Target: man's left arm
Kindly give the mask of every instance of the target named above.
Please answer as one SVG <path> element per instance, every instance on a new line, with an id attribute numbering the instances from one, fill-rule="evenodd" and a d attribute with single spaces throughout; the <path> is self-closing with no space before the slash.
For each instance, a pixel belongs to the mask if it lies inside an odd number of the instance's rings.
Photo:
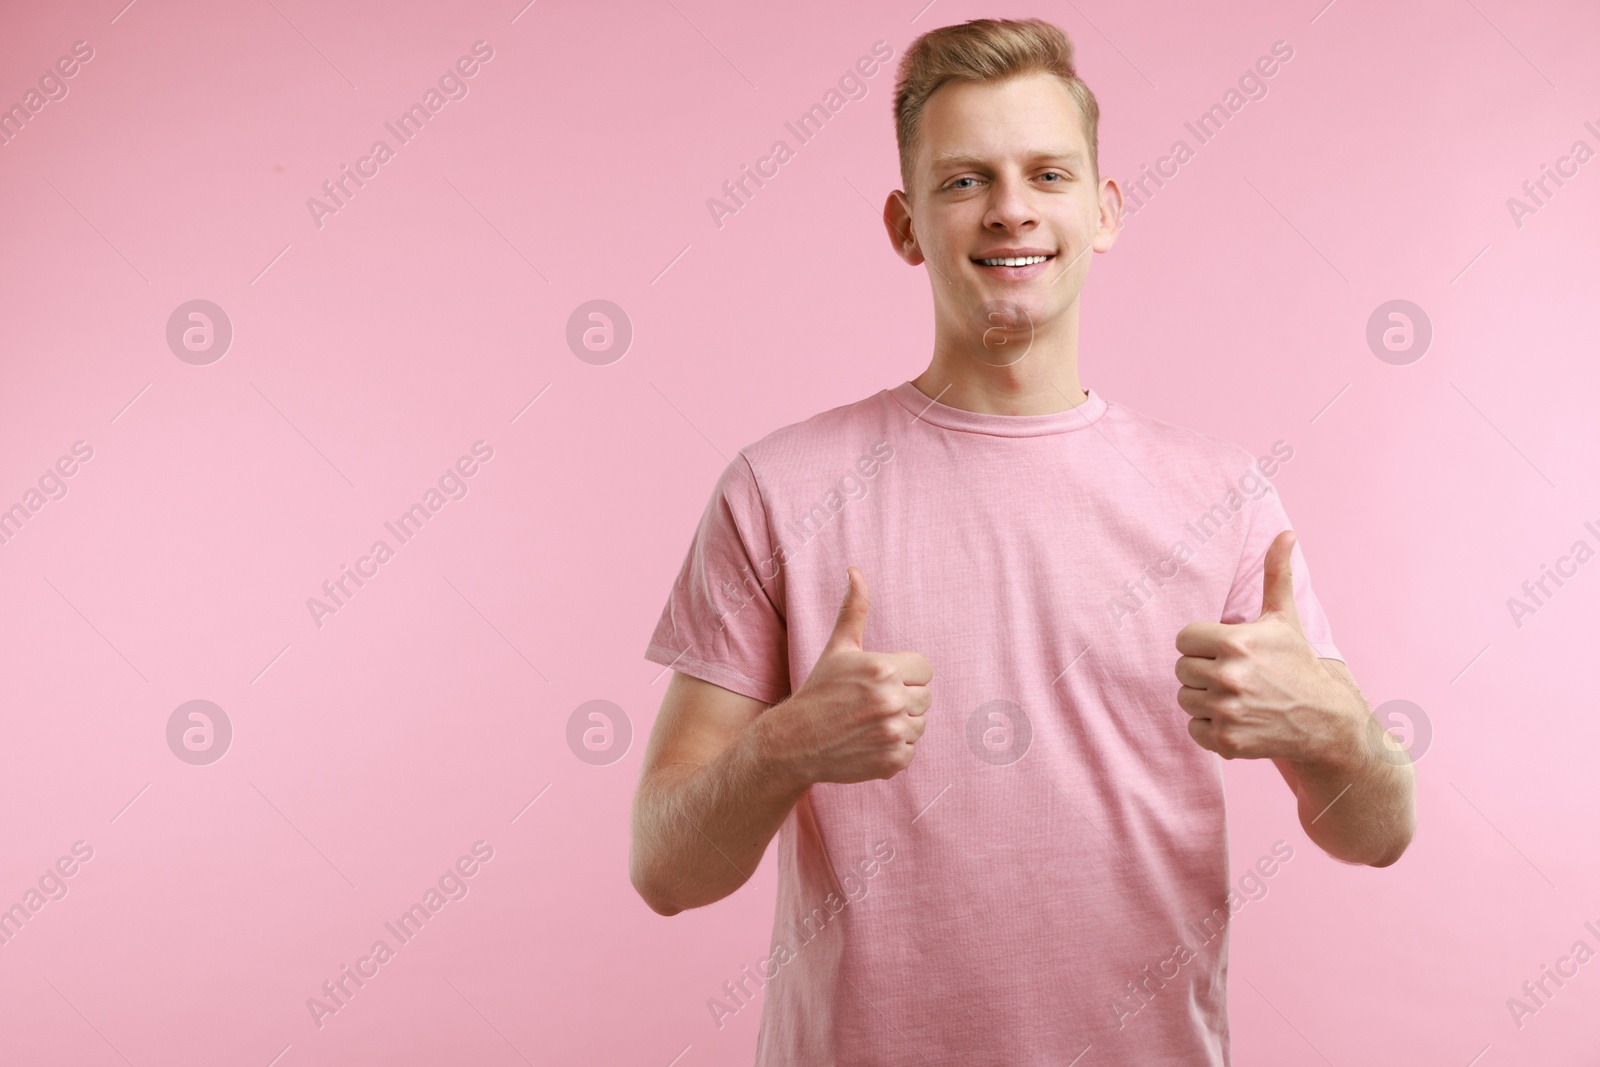
<path id="1" fill-rule="evenodd" d="M 1318 657 L 1304 635 L 1294 599 L 1290 561 L 1295 535 L 1283 530 L 1268 548 L 1263 567 L 1263 609 L 1257 621 L 1242 623 L 1197 622 L 1183 628 L 1177 638 L 1178 703 L 1191 717 L 1188 730 L 1198 744 L 1226 758 L 1271 758 L 1297 798 L 1299 819 L 1309 838 L 1330 855 L 1345 862 L 1382 867 L 1396 862 L 1409 844 L 1414 832 L 1414 770 L 1405 749 L 1380 724 L 1343 661 Z"/>
<path id="2" fill-rule="evenodd" d="M 1297 798 L 1299 819 L 1307 835 L 1328 854 L 1346 862 L 1385 867 L 1397 861 L 1411 841 L 1414 830 L 1414 770 L 1407 750 L 1380 725 L 1346 665 L 1338 659 L 1318 659 L 1324 670 L 1349 691 L 1346 711 L 1329 713 L 1329 755 L 1321 760 L 1295 760 L 1275 756 L 1273 762 Z M 1353 729 L 1338 724 L 1353 721 Z"/>

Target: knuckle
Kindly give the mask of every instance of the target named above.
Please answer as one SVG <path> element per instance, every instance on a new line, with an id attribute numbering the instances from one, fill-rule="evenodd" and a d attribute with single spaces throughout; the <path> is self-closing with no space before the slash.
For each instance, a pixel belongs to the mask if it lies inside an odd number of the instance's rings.
<path id="1" fill-rule="evenodd" d="M 880 772 L 877 777 L 887 780 L 906 768 L 910 761 L 910 754 L 912 750 L 908 747 L 903 747 L 902 750 L 887 754 L 879 763 Z M 902 756 L 901 752 L 907 753 Z"/>
<path id="2" fill-rule="evenodd" d="M 876 685 L 872 689 L 868 698 L 868 706 L 874 714 L 884 717 L 891 716 L 897 713 L 900 708 L 900 697 L 891 686 L 883 685 Z"/>
<path id="3" fill-rule="evenodd" d="M 1219 640 L 1219 645 L 1223 651 L 1231 655 L 1240 656 L 1248 654 L 1254 643 L 1252 638 L 1246 632 L 1234 632 L 1226 635 Z"/>

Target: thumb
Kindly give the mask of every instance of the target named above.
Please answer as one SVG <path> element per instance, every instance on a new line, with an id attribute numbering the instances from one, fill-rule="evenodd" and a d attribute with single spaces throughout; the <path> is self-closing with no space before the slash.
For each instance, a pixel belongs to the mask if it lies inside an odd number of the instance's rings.
<path id="1" fill-rule="evenodd" d="M 1264 559 L 1263 572 L 1263 599 L 1261 617 L 1276 614 L 1292 624 L 1297 631 L 1303 631 L 1294 596 L 1292 569 L 1292 551 L 1298 536 L 1290 529 L 1279 533 L 1269 547 Z"/>
<path id="2" fill-rule="evenodd" d="M 864 630 L 868 614 L 868 593 L 866 580 L 859 568 L 847 567 L 847 578 L 849 585 L 839 612 L 835 626 L 828 640 L 825 650 L 842 647 L 861 651 L 864 635 Z"/>

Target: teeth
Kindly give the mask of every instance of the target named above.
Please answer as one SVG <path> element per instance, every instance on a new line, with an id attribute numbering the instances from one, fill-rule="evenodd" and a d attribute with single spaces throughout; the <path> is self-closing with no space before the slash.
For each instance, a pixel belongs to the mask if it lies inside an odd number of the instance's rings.
<path id="1" fill-rule="evenodd" d="M 979 260 L 982 265 L 999 266 L 1024 266 L 1042 262 L 1050 257 L 1042 256 L 1014 257 Z"/>

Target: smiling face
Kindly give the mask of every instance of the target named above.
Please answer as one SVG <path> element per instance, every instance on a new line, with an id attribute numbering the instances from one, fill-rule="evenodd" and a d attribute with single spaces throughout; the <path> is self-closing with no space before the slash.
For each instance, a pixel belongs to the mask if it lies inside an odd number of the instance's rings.
<path id="1" fill-rule="evenodd" d="M 939 88 L 927 101 L 916 145 L 909 198 L 901 191 L 892 194 L 884 215 L 897 251 L 909 264 L 928 262 L 941 335 L 969 335 L 976 322 L 983 339 L 993 338 L 993 326 L 1029 337 L 1075 321 L 1077 299 L 1088 273 L 1091 251 L 1108 251 L 1119 229 L 1122 197 L 1113 180 L 1100 180 L 1091 168 L 1090 152 L 1080 115 L 1064 84 L 1052 74 L 1034 73 L 995 82 L 953 81 Z"/>

